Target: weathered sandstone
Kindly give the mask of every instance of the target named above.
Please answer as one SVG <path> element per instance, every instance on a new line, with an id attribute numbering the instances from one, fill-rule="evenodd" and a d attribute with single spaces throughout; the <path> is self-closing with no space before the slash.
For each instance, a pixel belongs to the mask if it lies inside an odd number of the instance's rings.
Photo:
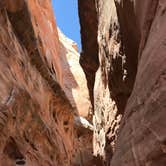
<path id="1" fill-rule="evenodd" d="M 77 129 L 81 129 L 76 125 L 75 118 L 79 119 L 79 116 L 88 117 L 91 106 L 84 73 L 79 65 L 79 55 L 76 49 L 76 45 L 71 42 L 58 32 L 56 25 L 50 0 L 39 1 L 29 0 L 5 0 L 0 2 L 0 90 L 0 127 L 1 131 L 0 136 L 0 165 L 5 166 L 23 165 L 42 166 L 52 165 L 53 166 L 73 166 L 76 159 L 80 164 L 82 160 L 85 164 L 92 160 L 92 154 L 88 155 L 90 159 L 85 158 L 86 152 L 91 153 L 92 148 L 91 143 L 92 133 L 90 129 L 85 129 L 82 123 L 81 127 L 87 131 L 78 137 Z M 87 146 L 82 146 L 85 141 Z M 89 125 L 93 127 L 89 122 Z"/>
<path id="2" fill-rule="evenodd" d="M 165 145 L 166 136 L 165 109 L 166 97 L 165 93 L 166 89 L 166 82 L 165 77 L 166 67 L 165 44 L 166 12 L 166 3 L 162 0 L 151 0 L 145 1 L 141 0 L 110 0 L 100 1 L 102 0 L 85 1 L 79 0 L 79 14 L 80 18 L 83 49 L 80 60 L 82 62 L 86 62 L 84 66 L 85 75 L 89 65 L 93 63 L 91 71 L 89 70 L 88 75 L 96 76 L 91 78 L 92 85 L 87 79 L 88 86 L 93 93 L 91 101 L 94 106 L 93 123 L 94 127 L 93 146 L 94 155 L 100 157 L 104 165 L 118 166 L 122 165 L 131 166 L 138 165 L 136 166 L 146 165 L 150 166 L 157 165 L 165 166 L 166 162 Z M 92 38 L 98 48 L 97 53 L 86 40 Z M 91 24 L 94 17 L 97 21 L 97 24 Z M 98 63 L 95 59 L 99 59 L 99 68 L 96 70 Z M 94 32 L 92 33 L 92 28 Z"/>
<path id="3" fill-rule="evenodd" d="M 60 56 L 62 67 L 61 65 L 62 71 L 62 76 L 63 76 L 62 80 L 63 84 L 61 84 L 61 86 L 64 90 L 73 107 L 73 109 L 75 109 L 80 116 L 87 117 L 91 111 L 91 106 L 89 98 L 89 93 L 88 91 L 86 79 L 82 68 L 81 67 L 79 63 L 79 54 L 76 46 L 78 46 L 73 41 L 65 37 L 63 33 L 59 30 L 58 31 L 60 43 Z"/>
<path id="4" fill-rule="evenodd" d="M 78 7 L 81 29 L 82 48 L 81 55 L 79 55 L 76 43 L 69 39 L 57 28 L 50 0 L 2 0 L 0 4 L 0 124 L 0 166 L 30 165 L 35 166 L 156 166 L 166 166 L 166 160 L 166 55 L 166 2 L 161 0 L 78 0 Z"/>

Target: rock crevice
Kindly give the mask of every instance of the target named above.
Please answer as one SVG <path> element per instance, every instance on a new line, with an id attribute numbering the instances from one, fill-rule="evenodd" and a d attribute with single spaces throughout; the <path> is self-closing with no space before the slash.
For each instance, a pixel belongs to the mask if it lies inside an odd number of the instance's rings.
<path id="1" fill-rule="evenodd" d="M 165 33 L 166 25 L 166 1 L 160 0 L 78 0 L 78 9 L 81 29 L 82 51 L 79 55 L 76 43 L 69 39 L 57 28 L 50 0 L 2 0 L 0 4 L 0 119 L 0 165 L 5 166 L 19 165 L 48 166 L 141 166 L 166 166 L 166 122 L 165 118 L 166 100 L 166 37 Z"/>

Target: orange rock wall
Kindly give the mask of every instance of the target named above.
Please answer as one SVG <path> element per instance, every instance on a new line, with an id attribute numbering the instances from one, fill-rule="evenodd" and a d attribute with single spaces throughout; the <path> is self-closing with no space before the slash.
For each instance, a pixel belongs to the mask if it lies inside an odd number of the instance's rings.
<path id="1" fill-rule="evenodd" d="M 0 126 L 1 130 L 0 137 L 0 165 L 5 166 L 3 165 L 9 166 L 19 164 L 47 166 L 48 165 L 62 165 L 67 166 L 72 165 L 72 157 L 74 141 L 74 114 L 73 109 L 63 90 L 57 82 L 61 82 L 62 78 L 59 56 L 59 40 L 50 1 L 14 1 L 6 0 L 0 3 L 0 54 L 1 52 L 0 61 Z"/>

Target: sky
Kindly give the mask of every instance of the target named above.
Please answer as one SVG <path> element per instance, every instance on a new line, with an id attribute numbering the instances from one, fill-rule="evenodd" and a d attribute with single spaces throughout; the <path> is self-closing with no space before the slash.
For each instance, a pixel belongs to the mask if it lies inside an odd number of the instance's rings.
<path id="1" fill-rule="evenodd" d="M 80 30 L 80 27 L 78 13 L 78 11 L 77 0 L 52 0 L 52 2 L 56 19 L 56 22 L 58 26 L 65 35 L 69 38 L 76 42 L 80 51 L 81 47 Z"/>

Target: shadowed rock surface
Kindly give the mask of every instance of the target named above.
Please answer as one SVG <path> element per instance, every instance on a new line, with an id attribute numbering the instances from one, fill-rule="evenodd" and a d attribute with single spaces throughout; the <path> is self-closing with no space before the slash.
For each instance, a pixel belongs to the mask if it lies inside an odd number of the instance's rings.
<path id="1" fill-rule="evenodd" d="M 119 166 L 139 166 L 146 165 L 151 166 L 158 165 L 162 166 L 166 165 L 166 148 L 165 144 L 166 136 L 166 104 L 166 97 L 165 93 L 166 89 L 166 82 L 165 78 L 166 66 L 166 58 L 165 54 L 166 48 L 164 43 L 166 37 L 165 33 L 166 23 L 166 2 L 162 0 L 150 0 L 146 1 L 140 0 L 103 0 L 86 1 L 78 0 L 79 8 L 79 14 L 81 25 L 81 33 L 83 49 L 79 62 L 88 62 L 83 66 L 85 73 L 91 63 L 94 70 L 89 71 L 88 75 L 96 76 L 91 78 L 92 85 L 87 79 L 90 93 L 93 93 L 92 105 L 94 105 L 93 124 L 94 125 L 93 148 L 94 155 L 101 159 L 104 165 Z M 88 40 L 94 40 L 97 48 L 98 46 L 98 51 L 94 50 L 95 47 L 91 47 L 91 43 L 87 42 L 88 37 L 93 38 Z M 92 23 L 93 15 L 97 21 L 97 25 Z M 95 67 L 99 65 L 98 71 Z M 99 63 L 95 60 L 99 58 Z M 92 28 L 94 32 L 92 33 Z"/>

